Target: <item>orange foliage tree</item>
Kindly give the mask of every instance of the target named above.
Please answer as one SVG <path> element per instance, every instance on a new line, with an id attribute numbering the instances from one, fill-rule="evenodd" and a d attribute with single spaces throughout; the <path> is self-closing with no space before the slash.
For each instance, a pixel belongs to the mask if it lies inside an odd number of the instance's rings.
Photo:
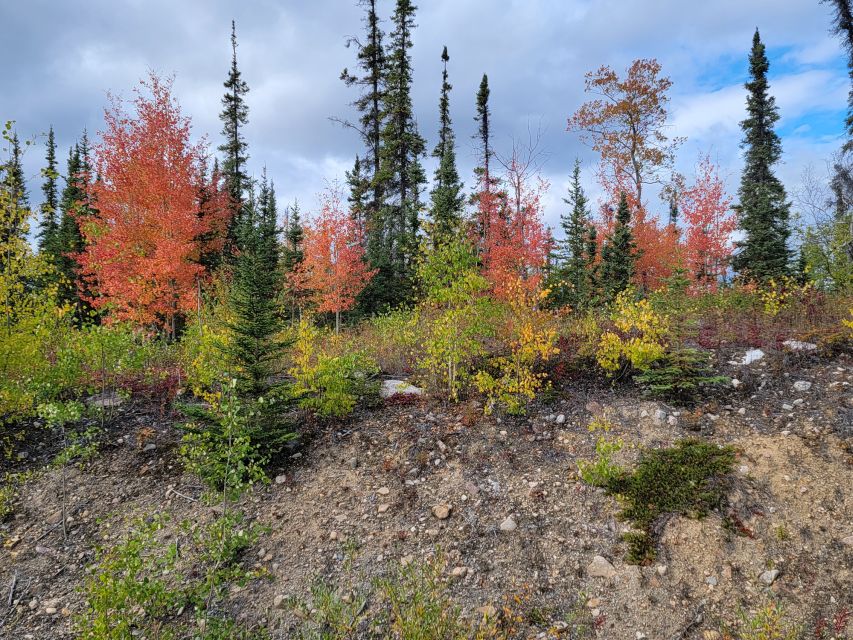
<path id="1" fill-rule="evenodd" d="M 737 220 L 731 208 L 732 198 L 726 193 L 724 184 L 715 166 L 707 155 L 699 161 L 695 183 L 680 193 L 680 208 L 682 217 L 685 223 L 685 256 L 686 264 L 694 280 L 694 289 L 715 291 L 720 280 L 724 276 L 732 254 L 731 235 L 737 225 Z"/>
<path id="2" fill-rule="evenodd" d="M 304 227 L 304 259 L 299 268 L 299 274 L 294 281 L 309 292 L 319 311 L 335 313 L 336 332 L 339 332 L 341 312 L 352 308 L 358 296 L 377 271 L 368 268 L 359 226 L 350 214 L 342 209 L 340 195 L 335 191 L 324 194 L 320 214 Z"/>
<path id="3" fill-rule="evenodd" d="M 190 119 L 182 116 L 171 92 L 172 80 L 163 80 L 152 74 L 136 88 L 135 115 L 126 114 L 120 100 L 114 98 L 105 113 L 106 130 L 95 150 L 94 166 L 98 177 L 91 189 L 98 213 L 80 219 L 86 246 L 79 259 L 87 281 L 96 294 L 90 300 L 94 307 L 109 310 L 111 317 L 164 328 L 170 337 L 174 337 L 176 315 L 190 311 L 197 303 L 197 286 L 205 268 L 199 263 L 199 239 L 211 231 L 215 215 L 200 215 L 201 171 L 203 145 L 190 142 Z"/>
<path id="4" fill-rule="evenodd" d="M 582 105 L 568 120 L 568 130 L 578 132 L 582 140 L 600 154 L 599 180 L 607 196 L 599 237 L 607 236 L 612 222 L 612 215 L 605 215 L 618 203 L 621 193 L 625 193 L 632 216 L 632 227 L 638 251 L 634 282 L 643 289 L 656 289 L 679 262 L 678 233 L 674 225 L 665 225 L 649 214 L 644 198 L 644 185 L 664 184 L 671 173 L 676 151 L 682 139 L 669 139 L 665 133 L 668 99 L 667 92 L 671 86 L 669 78 L 662 76 L 660 63 L 653 59 L 639 59 L 630 64 L 623 79 L 611 67 L 603 66 L 585 76 L 585 88 L 588 93 L 598 96 Z"/>
<path id="5" fill-rule="evenodd" d="M 485 230 L 481 250 L 484 274 L 491 284 L 496 297 L 507 300 L 510 296 L 519 281 L 526 292 L 532 292 L 539 288 L 550 249 L 549 234 L 542 222 L 542 207 L 541 200 L 548 187 L 548 183 L 537 175 L 533 167 L 532 154 L 522 157 L 518 149 L 514 149 L 512 155 L 504 164 L 505 172 L 502 182 L 507 189 L 497 192 L 493 189 L 484 189 L 478 196 L 478 215 Z"/>

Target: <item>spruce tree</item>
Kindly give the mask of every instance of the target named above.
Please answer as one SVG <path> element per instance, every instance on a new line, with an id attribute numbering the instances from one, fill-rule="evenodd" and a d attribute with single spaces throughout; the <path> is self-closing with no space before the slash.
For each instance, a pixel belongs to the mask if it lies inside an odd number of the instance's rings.
<path id="1" fill-rule="evenodd" d="M 587 277 L 586 288 L 588 293 L 589 307 L 597 303 L 600 295 L 599 266 L 597 259 L 598 249 L 597 228 L 594 224 L 590 223 L 587 230 L 587 238 L 585 254 L 587 262 Z"/>
<path id="2" fill-rule="evenodd" d="M 19 138 L 17 132 L 13 132 L 10 142 L 9 160 L 6 166 L 4 181 L 4 186 L 8 194 L 9 193 L 13 203 L 19 210 L 28 210 L 29 206 L 29 200 L 27 192 L 22 160 L 22 150 Z"/>
<path id="3" fill-rule="evenodd" d="M 222 98 L 222 111 L 219 116 L 223 124 L 222 134 L 224 141 L 218 148 L 223 154 L 222 170 L 230 197 L 232 210 L 232 218 L 229 226 L 226 252 L 230 252 L 231 248 L 239 245 L 240 234 L 237 230 L 245 214 L 245 204 L 247 192 L 251 185 L 246 169 L 248 158 L 247 145 L 241 129 L 248 124 L 248 106 L 244 98 L 249 90 L 247 83 L 242 79 L 237 62 L 236 22 L 232 20 L 231 46 L 232 56 L 228 77 L 224 84 L 226 91 Z"/>
<path id="4" fill-rule="evenodd" d="M 79 291 L 80 282 L 79 265 L 75 257 L 84 249 L 84 240 L 80 231 L 77 217 L 81 210 L 82 203 L 86 202 L 86 189 L 80 145 L 79 143 L 69 150 L 65 176 L 65 186 L 62 191 L 59 206 L 60 215 L 55 238 L 54 262 L 59 278 L 59 300 L 77 307 L 79 316 L 84 310 L 81 306 Z"/>
<path id="5" fill-rule="evenodd" d="M 366 8 L 367 12 L 365 19 L 366 35 L 364 43 L 355 38 L 348 39 L 347 46 L 354 45 L 357 49 L 358 66 L 361 72 L 360 76 L 352 75 L 347 68 L 343 70 L 340 77 L 349 86 L 359 87 L 363 93 L 352 103 L 359 114 L 358 124 L 343 123 L 359 131 L 366 149 L 366 155 L 361 162 L 360 171 L 364 172 L 366 183 L 365 189 L 369 189 L 371 196 L 365 200 L 365 216 L 368 221 L 378 215 L 384 198 L 384 182 L 380 180 L 382 131 L 384 122 L 383 105 L 386 60 L 383 42 L 384 34 L 381 29 L 376 11 L 376 0 L 360 0 L 360 4 Z"/>
<path id="6" fill-rule="evenodd" d="M 636 246 L 630 224 L 631 216 L 625 193 L 622 191 L 612 234 L 605 242 L 602 250 L 601 273 L 601 285 L 602 291 L 607 300 L 612 300 L 630 285 L 633 276 L 636 259 Z"/>
<path id="7" fill-rule="evenodd" d="M 58 179 L 55 136 L 52 125 L 48 134 L 45 160 L 46 164 L 42 171 L 44 181 L 42 186 L 43 200 L 40 208 L 41 212 L 40 231 L 38 237 L 38 244 L 39 252 L 47 256 L 50 262 L 54 263 L 57 249 L 56 245 L 59 222 L 57 217 L 58 207 L 58 193 L 57 181 Z"/>
<path id="8" fill-rule="evenodd" d="M 490 160 L 493 153 L 491 146 L 491 139 L 489 99 L 490 93 L 487 74 L 483 74 L 476 98 L 476 114 L 474 119 L 477 123 L 477 131 L 473 137 L 478 141 L 480 160 L 480 164 L 475 170 L 480 184 L 478 188 L 482 189 L 484 184 L 487 188 L 491 188 Z"/>
<path id="9" fill-rule="evenodd" d="M 449 93 L 453 87 L 448 80 L 447 63 L 450 59 L 445 45 L 441 58 L 443 65 L 441 95 L 439 103 L 439 139 L 432 155 L 438 159 L 438 166 L 435 172 L 434 187 L 431 195 L 432 205 L 431 209 L 432 221 L 430 233 L 433 246 L 455 234 L 460 228 L 464 203 L 463 188 L 456 165 L 455 140 L 449 110 Z"/>
<path id="10" fill-rule="evenodd" d="M 784 187 L 773 171 L 773 167 L 781 158 L 781 141 L 773 127 L 780 118 L 774 96 L 769 95 L 768 73 L 769 65 L 764 46 L 756 29 L 749 58 L 750 79 L 745 85 L 747 92 L 747 118 L 740 123 L 744 134 L 742 145 L 745 150 L 745 164 L 739 190 L 739 204 L 735 206 L 739 219 L 739 225 L 744 234 L 744 239 L 737 243 L 739 250 L 733 261 L 734 268 L 751 279 L 762 281 L 788 274 L 791 253 L 788 247 L 789 228 L 789 208 Z"/>
<path id="11" fill-rule="evenodd" d="M 368 254 L 369 263 L 379 271 L 362 294 L 362 300 L 367 301 L 369 310 L 377 310 L 407 302 L 411 296 L 418 239 L 421 192 L 426 179 L 420 160 L 424 153 L 425 142 L 418 132 L 411 99 L 412 71 L 411 61 L 412 33 L 415 26 L 414 17 L 416 8 L 410 0 L 398 0 L 392 19 L 394 28 L 390 35 L 385 74 L 385 89 L 382 102 L 384 125 L 381 138 L 379 179 L 385 186 L 385 200 L 377 217 L 372 223 Z"/>
<path id="12" fill-rule="evenodd" d="M 557 301 L 559 305 L 567 304 L 577 309 L 587 306 L 591 296 L 589 271 L 591 266 L 588 254 L 589 247 L 590 213 L 586 196 L 580 182 L 580 161 L 576 160 L 569 189 L 569 197 L 563 201 L 571 207 L 569 214 L 561 214 L 561 224 L 566 238 L 562 243 L 562 261 L 557 275 L 566 293 Z"/>
<path id="13" fill-rule="evenodd" d="M 367 173 L 367 168 L 358 155 L 356 155 L 352 170 L 345 173 L 346 181 L 349 188 L 348 202 L 350 213 L 360 230 L 364 233 L 368 229 L 370 187 L 370 177 Z M 362 237 L 362 241 L 366 243 L 366 237 Z"/>
<path id="14" fill-rule="evenodd" d="M 286 284 L 287 311 L 292 322 L 298 320 L 302 298 L 305 294 L 301 287 L 292 285 L 292 276 L 297 273 L 304 260 L 304 232 L 298 202 L 295 202 L 288 212 L 288 222 L 284 235 L 284 243 L 281 261 Z"/>

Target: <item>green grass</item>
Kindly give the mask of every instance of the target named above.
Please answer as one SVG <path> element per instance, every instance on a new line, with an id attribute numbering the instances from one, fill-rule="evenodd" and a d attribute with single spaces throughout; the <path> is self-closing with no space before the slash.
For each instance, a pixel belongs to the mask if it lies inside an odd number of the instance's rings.
<path id="1" fill-rule="evenodd" d="M 729 473 L 735 461 L 735 451 L 730 447 L 722 447 L 696 440 L 686 440 L 677 443 L 672 448 L 644 451 L 634 472 L 625 472 L 610 480 L 605 486 L 608 494 L 617 496 L 622 504 L 621 518 L 632 522 L 638 530 L 623 536 L 629 547 L 627 558 L 629 562 L 641 564 L 651 562 L 656 554 L 655 524 L 669 513 L 701 518 L 714 510 L 721 510 L 726 506 Z"/>

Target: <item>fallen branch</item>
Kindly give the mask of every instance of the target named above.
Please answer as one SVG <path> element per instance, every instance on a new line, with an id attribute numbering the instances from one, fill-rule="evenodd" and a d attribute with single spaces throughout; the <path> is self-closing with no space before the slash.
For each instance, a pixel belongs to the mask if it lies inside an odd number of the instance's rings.
<path id="1" fill-rule="evenodd" d="M 18 574 L 16 570 L 13 576 L 9 589 L 9 593 L 7 605 L 11 609 L 14 598 L 14 596 L 18 580 Z"/>

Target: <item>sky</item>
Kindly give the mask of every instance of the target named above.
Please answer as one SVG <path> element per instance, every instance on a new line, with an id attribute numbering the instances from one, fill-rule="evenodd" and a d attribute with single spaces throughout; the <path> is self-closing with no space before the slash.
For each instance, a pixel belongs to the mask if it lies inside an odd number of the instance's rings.
<path id="1" fill-rule="evenodd" d="M 759 28 L 770 59 L 770 85 L 780 107 L 784 161 L 777 171 L 793 195 L 810 164 L 820 173 L 831 153 L 840 146 L 848 88 L 845 60 L 840 44 L 830 32 L 830 7 L 815 0 L 720 0 L 698 3 L 670 0 L 420 0 L 412 54 L 414 73 L 413 99 L 419 128 L 431 151 L 437 135 L 442 46 L 448 46 L 452 110 L 460 173 L 470 188 L 475 157 L 473 140 L 475 95 L 483 72 L 489 75 L 494 142 L 497 153 L 508 153 L 514 141 L 525 142 L 533 132 L 539 132 L 541 173 L 552 184 L 544 201 L 546 222 L 556 228 L 574 159 L 582 159 L 585 185 L 593 197 L 598 193 L 593 174 L 598 158 L 566 129 L 567 118 L 585 101 L 583 74 L 605 64 L 621 72 L 636 58 L 657 58 L 672 82 L 668 135 L 688 138 L 679 152 L 677 168 L 690 177 L 701 153 L 718 162 L 730 192 L 735 194 L 742 165 L 739 122 L 744 116 L 747 57 L 755 27 Z M 4 80 L 0 95 L 0 120 L 14 120 L 20 136 L 32 141 L 24 160 L 32 205 L 39 204 L 45 133 L 53 125 L 63 160 L 84 129 L 97 141 L 109 92 L 129 98 L 135 85 L 151 71 L 174 76 L 174 91 L 198 138 L 205 136 L 213 149 L 220 141 L 220 101 L 230 61 L 230 20 L 237 20 L 239 66 L 248 86 L 249 124 L 246 128 L 251 172 L 258 177 L 264 166 L 275 184 L 281 209 L 298 198 L 303 212 L 316 209 L 319 193 L 343 177 L 362 147 L 357 134 L 334 123 L 332 118 L 352 119 L 357 88 L 347 88 L 339 78 L 342 69 L 355 67 L 355 50 L 346 46 L 347 37 L 363 34 L 363 11 L 354 0 L 8 0 L 0 0 L 0 53 Z M 379 0 L 379 9 L 387 33 L 394 0 Z M 435 162 L 428 156 L 424 163 L 430 176 Z"/>

